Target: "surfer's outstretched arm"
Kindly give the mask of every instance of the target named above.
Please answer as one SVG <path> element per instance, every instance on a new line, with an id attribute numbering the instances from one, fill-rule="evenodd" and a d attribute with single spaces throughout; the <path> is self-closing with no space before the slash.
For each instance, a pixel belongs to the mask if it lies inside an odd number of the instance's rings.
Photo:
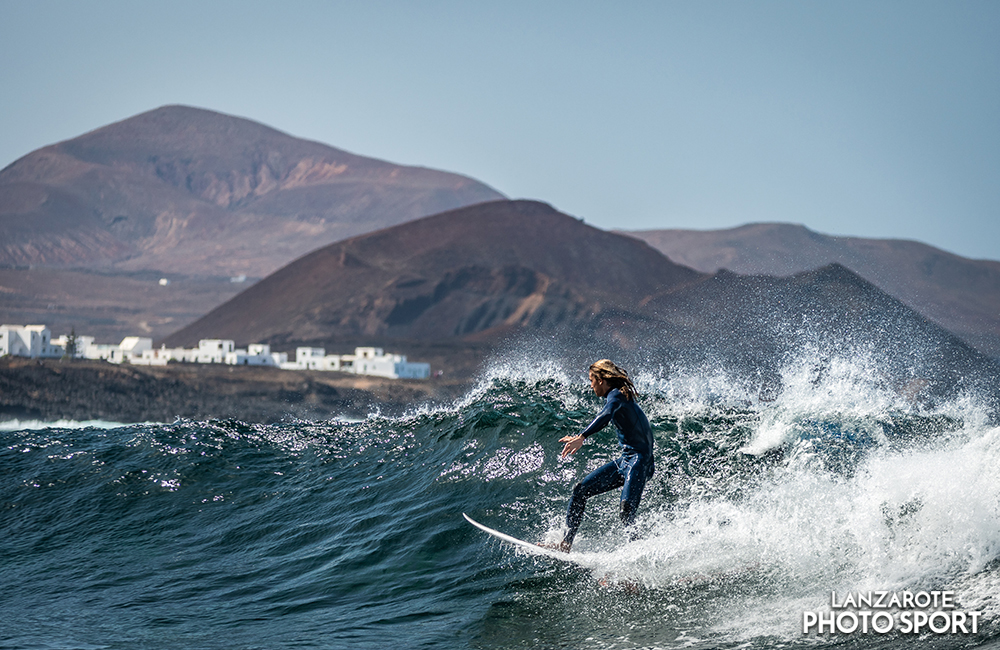
<path id="1" fill-rule="evenodd" d="M 561 458 L 564 458 L 575 453 L 577 451 L 582 447 L 585 439 L 583 435 L 581 434 L 574 436 L 567 436 L 560 439 L 559 442 L 564 442 L 565 445 L 560 455 Z"/>
<path id="2" fill-rule="evenodd" d="M 573 454 L 581 448 L 586 438 L 595 433 L 601 430 L 611 422 L 613 416 L 615 403 L 609 401 L 591 423 L 579 434 L 575 436 L 567 436 L 560 439 L 559 442 L 566 443 L 560 455 L 561 459 Z"/>

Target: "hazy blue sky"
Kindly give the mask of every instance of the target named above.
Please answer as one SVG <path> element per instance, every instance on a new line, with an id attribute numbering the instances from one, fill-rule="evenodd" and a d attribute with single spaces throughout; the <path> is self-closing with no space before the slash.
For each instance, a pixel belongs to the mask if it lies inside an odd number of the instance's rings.
<path id="1" fill-rule="evenodd" d="M 1000 1 L 942 1 L 522 2 L 191 2 L 60 2 L 0 0 L 0 168 L 37 148 L 165 104 L 185 104 L 247 117 L 290 133 L 368 156 L 469 174 L 513 198 L 534 198 L 603 228 L 723 228 L 756 221 L 792 221 L 829 234 L 917 239 L 969 257 L 1000 259 Z"/>

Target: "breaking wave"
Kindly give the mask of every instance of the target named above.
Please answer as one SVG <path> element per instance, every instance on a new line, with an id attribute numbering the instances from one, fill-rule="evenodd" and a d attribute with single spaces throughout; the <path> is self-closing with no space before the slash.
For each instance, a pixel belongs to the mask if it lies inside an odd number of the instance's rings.
<path id="1" fill-rule="evenodd" d="M 401 418 L 253 425 L 233 420 L 121 426 L 61 423 L 3 426 L 0 551 L 6 588 L 0 595 L 0 648 L 164 647 L 189 648 L 380 647 L 394 640 L 409 647 L 506 648 L 760 647 L 834 645 L 886 647 L 912 641 L 953 647 L 993 642 L 1000 633 L 1000 433 L 986 405 L 970 392 L 945 401 L 927 399 L 920 381 L 893 382 L 865 355 L 834 357 L 807 352 L 785 362 L 777 378 L 731 377 L 721 364 L 687 368 L 636 368 L 635 380 L 657 440 L 657 473 L 648 485 L 632 535 L 619 528 L 614 495 L 591 499 L 571 564 L 521 554 L 466 524 L 460 513 L 535 542 L 557 537 L 572 484 L 618 451 L 612 430 L 596 435 L 571 459 L 559 460 L 559 437 L 579 431 L 600 407 L 581 371 L 550 360 L 500 358 L 487 369 L 478 385 L 454 404 L 420 406 Z M 976 634 L 803 634 L 803 612 L 830 610 L 831 595 L 873 591 L 953 591 L 962 610 L 982 612 Z"/>

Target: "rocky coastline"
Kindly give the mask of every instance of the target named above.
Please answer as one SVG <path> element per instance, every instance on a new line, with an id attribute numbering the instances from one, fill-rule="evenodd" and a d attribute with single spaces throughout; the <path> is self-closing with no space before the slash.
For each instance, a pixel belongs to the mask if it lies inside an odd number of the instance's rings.
<path id="1" fill-rule="evenodd" d="M 467 389 L 467 382 L 458 379 L 398 380 L 316 371 L 289 371 L 266 367 L 250 367 L 207 364 L 171 364 L 161 367 L 118 365 L 100 361 L 4 357 L 0 359 L 0 421 L 21 420 L 101 420 L 124 423 L 145 422 L 172 422 L 179 418 L 200 420 L 233 418 L 244 422 L 265 423 L 296 419 L 323 420 L 338 418 L 360 418 L 377 411 L 391 416 L 420 405 L 450 401 Z"/>

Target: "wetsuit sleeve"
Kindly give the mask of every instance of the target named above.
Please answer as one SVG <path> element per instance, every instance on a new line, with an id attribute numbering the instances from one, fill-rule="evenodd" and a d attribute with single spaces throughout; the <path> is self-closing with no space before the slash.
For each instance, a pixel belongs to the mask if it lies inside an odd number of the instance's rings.
<path id="1" fill-rule="evenodd" d="M 609 400 L 602 410 L 580 435 L 586 438 L 604 428 L 612 420 L 614 409 L 616 402 Z"/>

